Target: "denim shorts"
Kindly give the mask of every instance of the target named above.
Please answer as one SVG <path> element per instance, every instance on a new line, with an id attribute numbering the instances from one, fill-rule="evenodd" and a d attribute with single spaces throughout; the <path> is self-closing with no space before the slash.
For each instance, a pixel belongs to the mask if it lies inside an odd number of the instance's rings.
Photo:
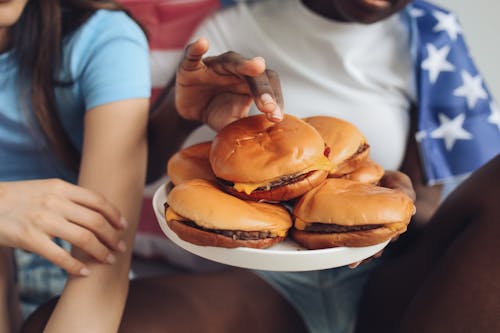
<path id="1" fill-rule="evenodd" d="M 261 277 L 269 283 L 286 298 L 302 317 L 310 333 L 346 333 L 354 331 L 358 307 L 363 289 L 372 270 L 382 262 L 380 258 L 351 269 L 346 266 L 332 269 L 302 272 L 288 272 L 254 271 Z"/>

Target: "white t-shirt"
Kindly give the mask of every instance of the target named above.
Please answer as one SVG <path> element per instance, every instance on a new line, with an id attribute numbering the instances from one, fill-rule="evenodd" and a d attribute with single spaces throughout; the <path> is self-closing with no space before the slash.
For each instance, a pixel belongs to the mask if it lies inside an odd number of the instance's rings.
<path id="1" fill-rule="evenodd" d="M 259 56 L 265 57 L 267 66 L 278 73 L 281 81 L 286 113 L 301 117 L 316 115 L 331 115 L 350 121 L 364 133 L 371 147 L 371 157 L 387 169 L 398 169 L 404 156 L 409 129 L 409 111 L 411 102 L 415 100 L 412 65 L 409 43 L 409 32 L 401 17 L 396 15 L 378 23 L 367 25 L 333 21 L 318 15 L 303 5 L 300 0 L 262 1 L 253 4 L 243 3 L 218 12 L 206 20 L 193 35 L 193 39 L 204 35 L 210 42 L 209 56 L 233 50 L 248 58 Z M 195 132 L 187 141 L 186 146 L 213 137 L 213 131 L 203 128 Z M 258 112 L 253 108 L 252 113 Z"/>

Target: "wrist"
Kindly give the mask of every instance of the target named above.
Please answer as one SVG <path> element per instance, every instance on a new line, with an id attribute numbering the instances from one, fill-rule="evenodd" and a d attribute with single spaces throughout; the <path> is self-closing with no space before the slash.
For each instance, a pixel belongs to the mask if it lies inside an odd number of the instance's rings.
<path id="1" fill-rule="evenodd" d="M 178 123 L 178 127 L 179 125 L 181 131 L 186 133 L 190 133 L 194 130 L 204 124 L 202 123 L 204 122 L 194 120 L 190 120 L 186 119 L 179 115 Z"/>
<path id="2" fill-rule="evenodd" d="M 183 116 L 178 112 L 175 101 L 175 87 L 169 85 L 165 88 L 164 93 L 160 95 L 154 104 L 151 109 L 149 123 L 153 126 L 157 124 L 163 128 L 169 124 L 175 126 L 178 132 L 180 130 L 185 133 L 190 133 L 195 129 L 203 125 L 203 121 L 194 119 L 189 119 Z"/>

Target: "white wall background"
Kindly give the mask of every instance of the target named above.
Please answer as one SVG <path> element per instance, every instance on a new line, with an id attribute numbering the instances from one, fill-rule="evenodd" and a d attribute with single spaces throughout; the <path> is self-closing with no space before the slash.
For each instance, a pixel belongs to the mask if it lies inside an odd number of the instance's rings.
<path id="1" fill-rule="evenodd" d="M 500 1 L 494 0 L 433 0 L 433 2 L 455 12 L 457 15 L 462 25 L 464 35 L 474 60 L 497 103 L 500 103 Z"/>

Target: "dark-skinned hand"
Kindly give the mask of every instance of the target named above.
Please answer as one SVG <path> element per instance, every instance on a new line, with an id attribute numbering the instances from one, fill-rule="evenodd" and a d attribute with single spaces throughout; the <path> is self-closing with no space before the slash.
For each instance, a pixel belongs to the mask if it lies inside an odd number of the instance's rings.
<path id="1" fill-rule="evenodd" d="M 203 57 L 210 47 L 206 38 L 201 38 L 186 47 L 183 59 L 177 70 L 176 81 L 176 97 L 175 102 L 178 113 L 186 119 L 204 122 L 217 131 L 233 121 L 246 117 L 253 101 L 261 112 L 263 112 L 270 121 L 277 122 L 281 121 L 283 117 L 283 100 L 278 76 L 274 71 L 266 70 L 265 59 L 258 57 L 247 59 L 235 52 L 229 52 L 213 57 Z"/>
<path id="2" fill-rule="evenodd" d="M 416 194 L 414 189 L 410 178 L 405 174 L 399 171 L 386 170 L 383 176 L 378 185 L 384 187 L 390 188 L 394 190 L 400 191 L 408 195 L 415 203 Z M 356 268 L 361 264 L 369 262 L 375 258 L 379 258 L 383 253 L 383 249 L 374 255 L 363 260 L 350 264 L 349 265 L 350 268 Z M 397 240 L 399 236 L 397 236 L 393 238 L 392 237 L 391 242 L 392 242 Z"/>

